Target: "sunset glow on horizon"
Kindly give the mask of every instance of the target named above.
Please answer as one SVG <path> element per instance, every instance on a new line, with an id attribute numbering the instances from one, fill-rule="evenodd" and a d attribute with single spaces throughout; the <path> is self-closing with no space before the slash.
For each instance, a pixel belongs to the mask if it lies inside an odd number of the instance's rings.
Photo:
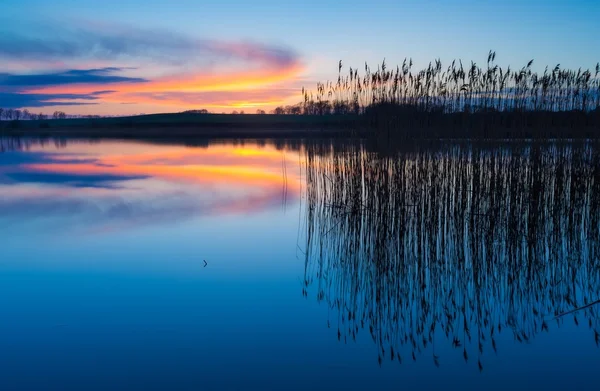
<path id="1" fill-rule="evenodd" d="M 226 74 L 195 74 L 176 76 L 168 76 L 141 83 L 115 83 L 103 85 L 77 84 L 61 86 L 36 87 L 22 90 L 24 94 L 58 96 L 45 101 L 53 103 L 60 102 L 62 96 L 70 94 L 93 95 L 100 88 L 106 88 L 100 95 L 102 102 L 108 103 L 146 105 L 159 105 L 174 109 L 193 109 L 202 108 L 215 110 L 233 108 L 243 109 L 260 108 L 270 109 L 278 105 L 284 104 L 294 98 L 293 103 L 297 103 L 300 99 L 297 89 L 280 86 L 295 80 L 304 69 L 299 65 L 295 65 L 289 69 L 246 72 L 234 72 Z"/>
<path id="2" fill-rule="evenodd" d="M 129 115 L 205 109 L 215 113 L 238 111 L 249 113 L 300 103 L 302 87 L 313 89 L 318 81 L 337 80 L 337 63 L 342 60 L 345 66 L 362 69 L 366 61 L 375 68 L 384 59 L 392 68 L 410 56 L 418 68 L 437 58 L 447 62 L 458 59 L 483 63 L 490 48 L 498 53 L 501 65 L 521 65 L 535 57 L 537 66 L 560 64 L 574 69 L 593 67 L 597 61 L 594 38 L 600 31 L 596 21 L 600 14 L 600 3 L 584 0 L 569 2 L 560 0 L 523 2 L 507 0 L 499 10 L 490 4 L 467 0 L 430 4 L 426 1 L 407 0 L 400 2 L 377 0 L 369 5 L 369 16 L 365 19 L 359 1 L 349 0 L 343 8 L 333 1 L 308 1 L 284 6 L 273 0 L 259 0 L 249 5 L 238 0 L 225 0 L 216 5 L 184 0 L 172 2 L 129 0 L 88 3 L 71 0 L 58 0 L 51 3 L 41 0 L 5 0 L 0 6 L 0 107 L 6 109 L 26 109 L 33 113 L 51 114 L 57 110 L 76 115 Z M 430 29 L 433 24 L 452 19 L 443 29 Z M 492 25 L 485 20 L 492 11 L 497 19 Z M 552 42 L 549 46 L 532 42 Z M 520 12 L 510 12 L 517 6 Z"/>

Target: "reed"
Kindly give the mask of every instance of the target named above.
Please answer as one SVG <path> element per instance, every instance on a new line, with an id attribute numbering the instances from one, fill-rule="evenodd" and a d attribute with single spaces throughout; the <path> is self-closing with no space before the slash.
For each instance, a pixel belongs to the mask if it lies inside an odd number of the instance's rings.
<path id="1" fill-rule="evenodd" d="M 490 51 L 487 58 L 487 64 L 482 67 L 473 62 L 467 65 L 455 60 L 448 66 L 443 66 L 440 59 L 430 62 L 426 69 L 414 70 L 412 59 L 405 59 L 401 66 L 390 69 L 384 60 L 374 71 L 366 63 L 363 74 L 351 67 L 345 72 L 341 60 L 338 67 L 339 74 L 336 82 L 317 83 L 315 91 L 303 90 L 302 110 L 304 114 L 363 114 L 369 117 L 369 124 L 377 128 L 386 127 L 396 128 L 403 127 L 452 128 L 452 134 L 429 132 L 428 137 L 464 136 L 475 137 L 565 137 L 567 129 L 588 129 L 588 136 L 595 136 L 589 129 L 597 130 L 600 126 L 600 64 L 593 70 L 579 70 L 563 69 L 558 65 L 552 68 L 546 67 L 542 74 L 532 70 L 533 59 L 521 68 L 503 68 L 496 63 L 496 52 Z M 558 128 L 560 133 L 502 133 L 495 129 L 529 128 L 541 130 Z M 456 128 L 468 128 L 472 132 L 456 133 Z M 416 133 L 403 135 L 414 138 Z"/>

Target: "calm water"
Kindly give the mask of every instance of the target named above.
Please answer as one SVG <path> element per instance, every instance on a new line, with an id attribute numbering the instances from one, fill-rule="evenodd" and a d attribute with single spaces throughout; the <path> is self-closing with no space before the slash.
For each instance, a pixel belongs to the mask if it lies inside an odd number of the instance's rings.
<path id="1" fill-rule="evenodd" d="M 382 158 L 354 145 L 243 143 L 211 143 L 195 147 L 134 142 L 45 142 L 2 139 L 0 158 L 0 390 L 140 390 L 474 389 L 597 389 L 600 362 L 598 305 L 562 315 L 600 298 L 599 235 L 600 160 L 593 147 L 564 145 L 475 147 L 460 145 L 414 149 Z"/>

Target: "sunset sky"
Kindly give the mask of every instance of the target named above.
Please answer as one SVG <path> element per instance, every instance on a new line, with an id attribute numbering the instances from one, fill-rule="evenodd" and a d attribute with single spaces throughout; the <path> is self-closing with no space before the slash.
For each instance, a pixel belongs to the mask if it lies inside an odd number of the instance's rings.
<path id="1" fill-rule="evenodd" d="M 388 64 L 401 63 L 404 57 L 412 57 L 417 68 L 438 57 L 447 62 L 456 59 L 485 63 L 489 49 L 496 50 L 498 64 L 520 66 L 533 58 L 538 69 L 546 65 L 576 68 L 593 68 L 600 59 L 600 0 L 475 1 L 389 0 L 356 1 L 308 0 L 291 2 L 266 0 L 246 1 L 237 0 L 203 1 L 114 0 L 94 1 L 72 0 L 3 0 L 0 4 L 0 108 L 26 108 L 34 112 L 50 113 L 60 110 L 73 114 L 118 115 L 204 109 L 215 112 L 270 110 L 276 106 L 300 102 L 302 86 L 312 88 L 316 82 L 336 78 L 338 61 L 362 69 L 366 60 L 374 66 L 385 58 Z"/>

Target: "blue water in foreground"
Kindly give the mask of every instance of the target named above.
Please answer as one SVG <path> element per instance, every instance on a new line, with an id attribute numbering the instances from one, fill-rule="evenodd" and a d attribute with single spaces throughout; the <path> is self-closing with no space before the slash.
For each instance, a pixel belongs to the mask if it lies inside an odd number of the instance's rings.
<path id="1" fill-rule="evenodd" d="M 302 295 L 305 266 L 302 233 L 305 225 L 301 152 L 269 145 L 219 143 L 198 147 L 107 141 L 92 143 L 42 144 L 34 143 L 0 152 L 0 390 L 318 390 L 458 389 L 462 390 L 505 389 L 597 389 L 600 354 L 592 328 L 566 317 L 562 323 L 554 322 L 528 342 L 518 342 L 511 332 L 496 333 L 497 354 L 489 349 L 478 357 L 476 344 L 466 362 L 462 348 L 456 349 L 441 330 L 435 332 L 435 354 L 430 345 L 412 359 L 410 350 L 400 359 L 378 361 L 379 350 L 368 331 L 358 333 L 355 340 L 338 336 L 337 313 L 312 293 Z"/>

